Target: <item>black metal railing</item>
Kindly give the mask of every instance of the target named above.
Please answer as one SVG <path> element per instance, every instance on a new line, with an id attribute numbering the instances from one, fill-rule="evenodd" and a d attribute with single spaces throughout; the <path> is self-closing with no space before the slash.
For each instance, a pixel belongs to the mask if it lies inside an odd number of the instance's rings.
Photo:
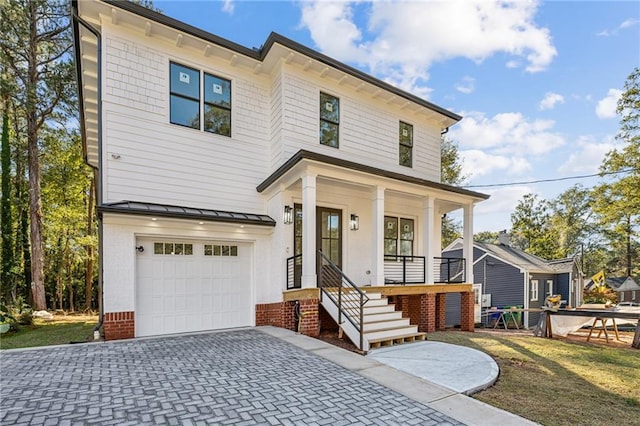
<path id="1" fill-rule="evenodd" d="M 424 256 L 384 256 L 384 269 L 385 283 L 390 284 L 398 284 L 402 285 L 407 284 L 421 284 L 426 282 L 426 271 L 425 266 L 426 262 Z"/>
<path id="2" fill-rule="evenodd" d="M 287 273 L 287 290 L 293 289 L 297 289 L 301 288 L 302 264 L 302 253 L 288 258 L 286 267 Z"/>
<path id="3" fill-rule="evenodd" d="M 321 251 L 317 251 L 318 280 L 318 286 L 321 291 L 321 297 L 327 297 L 334 302 L 337 307 L 338 313 L 338 325 L 343 324 L 343 317 L 351 323 L 356 329 L 359 335 L 359 349 L 363 350 L 364 339 L 363 335 L 364 321 L 364 306 L 369 299 L 363 291 L 359 288 L 326 256 Z"/>
<path id="4" fill-rule="evenodd" d="M 466 274 L 465 263 L 465 258 L 438 257 L 434 257 L 434 283 L 464 283 Z"/>

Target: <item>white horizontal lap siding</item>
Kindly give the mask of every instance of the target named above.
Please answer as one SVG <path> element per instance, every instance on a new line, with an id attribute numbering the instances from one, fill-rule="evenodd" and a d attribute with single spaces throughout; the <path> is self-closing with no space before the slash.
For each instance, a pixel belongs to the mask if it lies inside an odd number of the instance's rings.
<path id="1" fill-rule="evenodd" d="M 214 59 L 195 55 L 187 58 L 189 51 L 162 44 L 151 47 L 146 44 L 160 43 L 151 39 L 139 40 L 132 32 L 130 40 L 111 34 L 107 35 L 104 62 L 106 92 L 103 98 L 103 186 L 105 202 L 130 200 L 225 210 L 264 213 L 264 202 L 254 188 L 268 175 L 271 91 L 268 80 L 240 70 Z M 169 123 L 169 64 L 171 60 L 214 74 L 221 75 L 232 80 L 232 134 L 231 138 Z"/>
<path id="2" fill-rule="evenodd" d="M 321 78 L 311 72 L 304 72 L 292 66 L 282 71 L 283 96 L 283 137 L 284 149 L 287 157 L 302 148 L 387 170 L 425 179 L 440 181 L 440 130 L 437 125 L 421 116 L 387 103 L 386 98 L 374 99 L 370 93 L 357 92 L 351 84 L 339 85 L 337 81 L 327 78 Z M 321 91 L 336 96 L 340 99 L 340 108 L 339 149 L 319 145 L 319 95 Z M 399 166 L 399 121 L 404 121 L 414 126 L 413 168 Z"/>

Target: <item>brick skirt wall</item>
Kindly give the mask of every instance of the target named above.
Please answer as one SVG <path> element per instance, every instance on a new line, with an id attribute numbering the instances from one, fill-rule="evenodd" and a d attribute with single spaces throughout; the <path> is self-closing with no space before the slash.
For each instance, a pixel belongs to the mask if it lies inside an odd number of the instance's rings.
<path id="1" fill-rule="evenodd" d="M 105 340 L 113 340 L 135 338 L 135 322 L 133 310 L 128 312 L 112 312 L 104 314 L 103 327 Z"/>
<path id="2" fill-rule="evenodd" d="M 319 336 L 320 320 L 319 299 L 305 299 L 298 301 L 300 305 L 300 315 L 298 327 L 296 329 L 295 306 L 295 301 L 280 302 L 256 305 L 256 326 L 270 325 L 295 331 L 299 331 L 302 334 L 314 337 Z"/>

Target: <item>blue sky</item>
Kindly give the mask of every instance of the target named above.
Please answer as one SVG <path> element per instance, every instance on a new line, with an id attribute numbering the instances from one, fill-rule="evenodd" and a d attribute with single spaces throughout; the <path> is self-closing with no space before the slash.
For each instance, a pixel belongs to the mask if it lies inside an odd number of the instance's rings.
<path id="1" fill-rule="evenodd" d="M 469 186 L 530 181 L 596 173 L 605 153 L 615 147 L 619 120 L 615 113 L 615 104 L 631 71 L 640 65 L 640 1 L 604 2 L 574 1 L 556 2 L 475 0 L 394 2 L 262 1 L 154 1 L 165 14 L 248 47 L 260 47 L 272 30 L 356 67 L 462 115 L 464 119 L 450 130 L 449 135 L 458 144 Z M 491 195 L 491 199 L 476 206 L 475 231 L 510 229 L 510 214 L 524 194 L 533 193 L 549 200 L 576 183 L 589 187 L 598 182 L 596 178 L 536 184 L 524 184 L 493 188 L 473 188 Z"/>

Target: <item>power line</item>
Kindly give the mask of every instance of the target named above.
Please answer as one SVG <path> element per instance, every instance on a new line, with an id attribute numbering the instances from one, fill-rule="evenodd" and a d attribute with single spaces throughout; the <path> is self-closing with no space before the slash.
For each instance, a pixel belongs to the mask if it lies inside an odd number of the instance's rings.
<path id="1" fill-rule="evenodd" d="M 546 179 L 527 181 L 504 183 L 491 184 L 477 185 L 468 185 L 462 187 L 464 188 L 481 188 L 498 187 L 519 185 L 541 183 L 561 181 L 567 180 L 580 179 L 595 177 L 606 175 L 611 175 L 623 173 L 634 172 L 640 171 L 640 169 L 632 169 L 628 169 L 612 172 L 608 172 L 591 174 L 587 175 L 578 175 L 559 178 Z"/>

